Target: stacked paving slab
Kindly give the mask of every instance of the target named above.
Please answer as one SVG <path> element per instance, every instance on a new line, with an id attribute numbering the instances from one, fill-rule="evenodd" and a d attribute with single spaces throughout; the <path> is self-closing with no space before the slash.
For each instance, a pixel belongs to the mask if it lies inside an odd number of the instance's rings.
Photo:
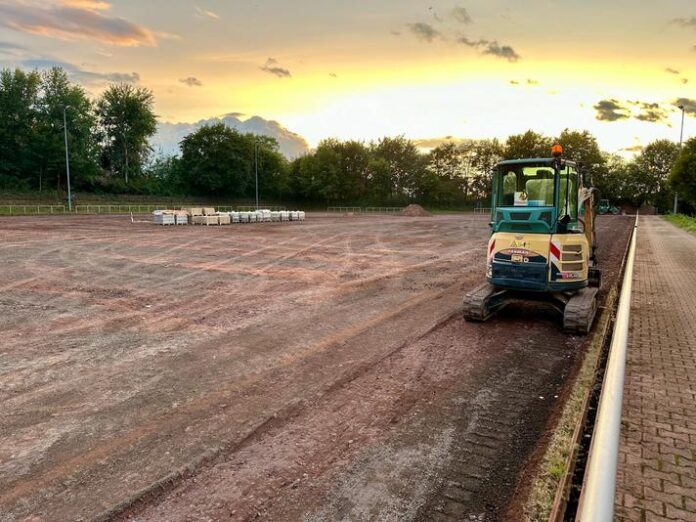
<path id="1" fill-rule="evenodd" d="M 260 223 L 286 221 L 304 221 L 306 216 L 305 211 L 274 211 L 263 209 L 253 211 L 229 212 L 220 212 L 211 207 L 189 207 L 180 211 L 168 210 L 160 210 L 153 212 L 153 223 L 160 225 L 189 224 L 198 225 L 227 225 L 241 223 Z"/>

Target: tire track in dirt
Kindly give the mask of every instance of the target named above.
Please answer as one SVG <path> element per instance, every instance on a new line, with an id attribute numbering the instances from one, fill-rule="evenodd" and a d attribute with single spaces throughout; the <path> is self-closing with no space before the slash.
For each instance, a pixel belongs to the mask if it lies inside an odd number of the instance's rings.
<path id="1" fill-rule="evenodd" d="M 352 274 L 352 268 L 338 268 L 351 276 L 344 282 L 338 282 L 332 273 L 319 288 L 325 294 L 326 310 L 318 315 L 312 315 L 324 305 L 320 303 L 314 308 L 301 308 L 293 315 L 276 317 L 276 323 L 284 334 L 284 340 L 296 339 L 297 345 L 277 346 L 277 336 L 270 330 L 259 337 L 264 320 L 245 326 L 257 330 L 239 352 L 240 330 L 223 330 L 215 331 L 210 339 L 197 341 L 179 354 L 157 363 L 166 371 L 152 386 L 162 387 L 156 383 L 176 376 L 175 387 L 168 386 L 153 393 L 149 388 L 134 389 L 136 402 L 131 399 L 108 406 L 98 406 L 111 388 L 118 383 L 146 381 L 155 369 L 146 371 L 141 367 L 153 365 L 145 359 L 135 367 L 130 352 L 120 350 L 111 356 L 90 356 L 88 371 L 78 374 L 82 348 L 56 369 L 51 385 L 18 392 L 3 417 L 5 427 L 16 425 L 20 418 L 8 412 L 30 412 L 31 405 L 42 403 L 57 413 L 69 406 L 52 424 L 60 427 L 73 411 L 96 407 L 99 413 L 82 416 L 82 422 L 101 440 L 117 439 L 131 427 L 144 426 L 147 443 L 91 454 L 89 448 L 99 448 L 103 443 L 83 437 L 83 446 L 74 444 L 79 431 L 69 431 L 46 452 L 46 456 L 30 469 L 28 477 L 40 477 L 50 469 L 60 469 L 53 482 L 47 482 L 42 494 L 42 507 L 65 501 L 60 509 L 44 508 L 56 519 L 73 517 L 74 509 L 87 506 L 92 497 L 96 506 L 110 495 L 119 496 L 118 488 L 129 490 L 142 481 L 133 476 L 133 464 L 155 459 L 153 465 L 145 464 L 140 471 L 154 477 L 166 476 L 166 470 L 175 469 L 174 463 L 190 461 L 222 440 L 235 441 L 289 402 L 286 394 L 301 401 L 324 393 L 324 389 L 339 376 L 354 369 L 356 365 L 365 364 L 384 350 L 390 349 L 402 336 L 415 334 L 423 325 L 412 316 L 423 317 L 423 306 L 436 312 L 441 309 L 444 289 L 458 279 L 452 271 L 457 264 L 471 257 L 469 253 L 449 254 L 460 249 L 460 241 L 438 240 L 434 248 L 446 241 L 451 241 L 443 251 L 447 257 L 422 261 L 429 254 L 401 252 L 392 255 L 390 273 L 381 279 L 361 280 L 365 275 L 374 276 L 385 265 L 378 263 Z M 52 338 L 56 346 L 52 351 L 60 354 L 59 348 L 84 336 L 97 334 L 106 339 L 104 330 L 87 329 Z M 344 267 L 345 242 L 341 240 L 338 244 L 322 253 L 335 266 Z M 383 321 L 369 322 L 370 311 L 395 311 L 399 302 L 406 303 L 405 317 L 384 315 Z M 147 412 L 163 407 L 162 418 L 171 415 L 172 421 L 147 429 Z M 85 469 L 69 471 L 72 464 L 59 467 L 71 453 L 95 457 L 84 461 Z M 165 456 L 167 445 L 162 445 L 161 436 L 182 438 L 181 450 L 170 457 Z M 79 494 L 80 502 L 75 502 L 77 491 L 82 491 L 80 484 L 87 484 L 107 495 L 100 498 Z M 207 390 L 219 389 L 225 377 L 228 394 L 206 403 Z M 193 401 L 187 400 L 173 410 L 165 401 L 187 396 L 200 398 L 200 407 L 196 408 Z M 352 332 L 339 328 L 351 314 L 361 320 L 354 323 L 365 327 Z M 100 289 L 89 301 L 91 306 L 106 307 L 110 299 L 101 296 Z M 97 391 L 84 401 L 71 395 L 78 389 Z M 294 293 L 291 299 L 316 294 L 317 288 L 308 288 Z M 355 248 L 365 249 L 372 241 L 363 232 Z M 31 479 L 26 481 L 25 502 L 35 493 Z M 293 318 L 301 320 L 291 334 L 284 325 Z M 384 239 L 387 250 L 399 244 L 397 233 L 392 240 Z M 138 344 L 144 342 L 151 334 L 142 331 L 134 338 Z M 188 388 L 191 382 L 204 388 L 190 395 Z M 120 473 L 124 478 L 115 489 L 112 478 Z M 125 423 L 116 430 L 111 419 L 124 419 Z M 308 325 L 318 320 L 320 326 L 314 334 Z M 315 382 L 303 382 L 303 375 L 315 375 Z M 78 255 L 66 261 L 76 266 L 81 261 Z M 21 421 L 23 426 L 31 426 L 31 415 Z M 217 355 L 219 363 L 210 368 L 210 361 Z M 292 258 L 300 263 L 307 263 L 302 255 Z M 185 430 L 192 427 L 201 434 L 193 435 Z M 128 301 L 129 297 L 115 297 L 115 302 Z M 459 299 L 458 290 L 453 292 L 455 306 Z M 134 247 L 138 245 L 137 238 L 129 234 Z M 235 345 L 234 351 L 228 353 L 224 347 Z M 67 301 L 57 298 L 56 304 L 67 305 Z M 66 379 L 66 370 L 74 374 L 74 378 Z M 234 368 L 242 378 L 231 377 Z M 258 288 L 253 285 L 245 289 L 254 292 Z M 390 330 L 400 324 L 397 335 Z M 202 371 L 209 372 L 202 378 L 196 374 Z M 330 308 L 339 304 L 341 313 Z M 211 296 L 220 294 L 202 289 Z M 408 299 L 424 299 L 422 304 Z M 398 263 L 407 268 L 399 271 Z M 422 263 L 409 263 L 416 258 Z M 18 294 L 22 300 L 28 294 Z M 119 304 L 114 313 L 120 313 Z"/>

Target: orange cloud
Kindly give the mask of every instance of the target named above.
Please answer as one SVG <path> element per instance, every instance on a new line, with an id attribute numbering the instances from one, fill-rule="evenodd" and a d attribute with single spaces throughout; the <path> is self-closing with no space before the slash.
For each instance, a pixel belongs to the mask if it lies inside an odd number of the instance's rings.
<path id="1" fill-rule="evenodd" d="M 130 22 L 122 18 L 106 16 L 100 12 L 109 8 L 111 4 L 97 0 L 66 0 L 60 4 L 41 8 L 39 4 L 20 3 L 12 5 L 8 4 L 0 4 L 0 24 L 15 30 L 65 40 L 90 39 L 113 45 L 133 47 L 140 46 L 157 46 L 157 40 L 155 34 L 147 28 Z"/>
<path id="2" fill-rule="evenodd" d="M 79 9 L 94 10 L 98 11 L 103 10 L 107 10 L 111 8 L 111 4 L 107 2 L 98 0 L 63 0 L 61 3 L 62 5 Z"/>

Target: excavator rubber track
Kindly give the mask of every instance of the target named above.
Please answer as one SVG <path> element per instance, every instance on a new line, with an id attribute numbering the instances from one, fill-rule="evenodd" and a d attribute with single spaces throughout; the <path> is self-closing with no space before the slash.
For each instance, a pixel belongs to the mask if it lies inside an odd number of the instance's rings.
<path id="1" fill-rule="evenodd" d="M 488 283 L 485 283 L 466 294 L 463 300 L 463 316 L 467 321 L 481 322 L 485 321 L 506 304 L 505 299 L 506 290 L 498 289 Z"/>
<path id="2" fill-rule="evenodd" d="M 591 329 L 598 307 L 597 297 L 598 288 L 594 287 L 587 287 L 576 292 L 573 296 L 569 298 L 565 305 L 563 317 L 563 324 L 564 330 L 570 333 L 587 334 Z"/>

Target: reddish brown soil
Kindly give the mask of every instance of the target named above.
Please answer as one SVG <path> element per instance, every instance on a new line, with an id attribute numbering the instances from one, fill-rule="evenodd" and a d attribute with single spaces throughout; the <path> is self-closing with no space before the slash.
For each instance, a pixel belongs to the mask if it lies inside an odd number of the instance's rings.
<path id="1" fill-rule="evenodd" d="M 335 218 L 311 216 L 307 222 L 208 227 L 159 227 L 121 217 L 0 218 L 0 332 L 0 441 L 0 521 L 114 518 L 126 520 L 273 520 L 440 519 L 475 515 L 480 520 L 495 519 L 513 491 L 519 472 L 542 433 L 585 339 L 561 333 L 558 319 L 545 307 L 510 306 L 503 315 L 483 325 L 466 323 L 457 314 L 462 294 L 482 279 L 487 231 L 486 220 L 472 216 Z M 632 218 L 608 217 L 598 221 L 605 287 L 615 280 Z"/>

